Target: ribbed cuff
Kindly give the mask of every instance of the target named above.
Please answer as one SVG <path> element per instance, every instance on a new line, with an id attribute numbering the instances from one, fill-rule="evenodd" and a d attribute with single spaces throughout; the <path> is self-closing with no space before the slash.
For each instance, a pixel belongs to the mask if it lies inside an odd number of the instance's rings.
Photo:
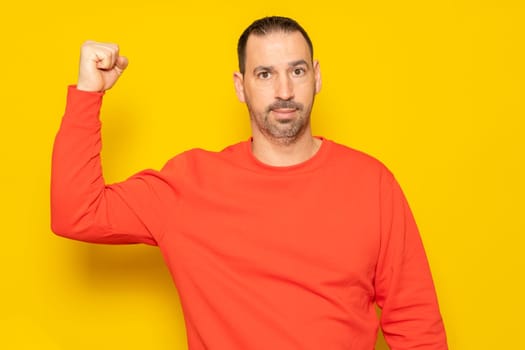
<path id="1" fill-rule="evenodd" d="M 74 124 L 84 126 L 97 125 L 101 124 L 99 118 L 104 92 L 90 92 L 78 90 L 75 85 L 70 85 L 68 88 L 67 99 L 65 112 L 63 120 Z"/>

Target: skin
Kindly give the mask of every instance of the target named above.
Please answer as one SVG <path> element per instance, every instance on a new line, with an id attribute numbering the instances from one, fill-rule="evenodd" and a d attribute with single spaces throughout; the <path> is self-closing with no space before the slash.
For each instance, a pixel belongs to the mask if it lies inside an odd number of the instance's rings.
<path id="1" fill-rule="evenodd" d="M 244 75 L 239 72 L 234 73 L 234 83 L 238 99 L 242 102 L 246 103 L 249 111 L 253 138 L 252 149 L 254 156 L 264 163 L 275 166 L 288 166 L 300 163 L 312 157 L 320 147 L 321 140 L 314 138 L 311 131 L 310 117 L 315 95 L 320 91 L 321 85 L 320 67 L 318 61 L 312 61 L 310 52 L 307 42 L 299 32 L 288 33 L 277 31 L 263 36 L 251 35 L 248 39 L 246 49 L 246 67 Z"/>
<path id="2" fill-rule="evenodd" d="M 82 91 L 99 92 L 105 91 L 111 88 L 116 82 L 128 65 L 128 61 L 126 57 L 119 55 L 119 49 L 118 45 L 110 43 L 103 43 L 91 41 L 87 41 L 81 46 L 81 51 L 79 69 L 79 74 L 77 84 L 77 89 Z"/>
<path id="3" fill-rule="evenodd" d="M 252 150 L 255 157 L 263 163 L 274 166 L 289 166 L 306 161 L 317 152 L 322 140 L 312 137 L 310 117 L 315 95 L 320 91 L 321 85 L 320 67 L 318 61 L 313 61 L 307 42 L 299 32 L 286 33 L 277 31 L 263 36 L 251 35 L 248 39 L 246 49 L 246 69 L 244 75 L 239 72 L 234 73 L 234 86 L 239 100 L 247 105 L 252 129 Z M 116 44 L 87 41 L 81 46 L 81 51 L 77 89 L 85 91 L 100 92 L 111 89 L 128 65 L 128 58 L 119 55 L 119 48 Z"/>

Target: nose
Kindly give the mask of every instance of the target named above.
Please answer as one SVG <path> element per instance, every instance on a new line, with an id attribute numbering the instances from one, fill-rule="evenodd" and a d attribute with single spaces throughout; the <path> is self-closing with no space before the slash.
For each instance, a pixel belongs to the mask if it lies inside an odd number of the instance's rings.
<path id="1" fill-rule="evenodd" d="M 293 99 L 294 95 L 293 83 L 291 78 L 285 75 L 286 76 L 281 76 L 277 79 L 275 81 L 275 97 L 278 99 L 285 100 L 289 100 Z"/>

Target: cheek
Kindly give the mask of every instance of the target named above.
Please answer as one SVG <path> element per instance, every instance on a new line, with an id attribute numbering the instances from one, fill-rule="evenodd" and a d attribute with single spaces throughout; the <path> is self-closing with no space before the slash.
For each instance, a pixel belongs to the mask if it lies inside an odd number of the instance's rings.
<path id="1" fill-rule="evenodd" d="M 245 90 L 245 94 L 246 98 L 250 103 L 253 107 L 257 108 L 257 107 L 261 108 L 265 107 L 273 102 L 273 95 L 272 91 L 268 88 L 260 87 L 252 88 Z"/>
<path id="2" fill-rule="evenodd" d="M 306 104 L 310 104 L 314 97 L 316 93 L 315 86 L 315 84 L 312 84 L 308 83 L 310 84 L 305 84 L 297 88 L 296 93 L 296 100 Z"/>

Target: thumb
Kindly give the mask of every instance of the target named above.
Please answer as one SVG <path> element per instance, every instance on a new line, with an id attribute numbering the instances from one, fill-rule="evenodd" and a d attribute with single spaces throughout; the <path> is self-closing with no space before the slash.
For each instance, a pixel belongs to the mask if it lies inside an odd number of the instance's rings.
<path id="1" fill-rule="evenodd" d="M 127 68 L 128 64 L 128 59 L 124 56 L 119 56 L 117 59 L 114 67 L 116 71 L 117 71 L 119 75 Z"/>

